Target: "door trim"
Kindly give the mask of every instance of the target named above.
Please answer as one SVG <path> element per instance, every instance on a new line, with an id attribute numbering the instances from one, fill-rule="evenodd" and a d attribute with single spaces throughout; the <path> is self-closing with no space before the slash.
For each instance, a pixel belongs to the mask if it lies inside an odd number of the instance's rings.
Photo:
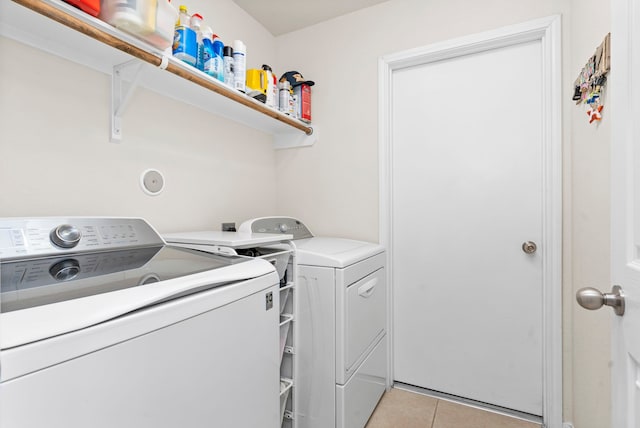
<path id="1" fill-rule="evenodd" d="M 393 331 L 391 323 L 393 318 L 393 264 L 392 257 L 394 241 L 392 234 L 393 209 L 392 178 L 392 126 L 391 122 L 392 84 L 393 72 L 406 68 L 528 42 L 541 41 L 543 68 L 542 73 L 543 201 L 542 253 L 543 267 L 543 424 L 550 428 L 562 428 L 562 165 L 561 73 L 561 19 L 558 14 L 524 23 L 446 41 L 381 57 L 378 62 L 378 83 L 379 99 L 378 112 L 379 126 L 378 133 L 379 155 L 379 234 L 381 243 L 387 248 L 388 313 L 389 367 L 388 388 L 392 385 L 394 377 L 393 368 Z"/>
<path id="2" fill-rule="evenodd" d="M 633 168 L 633 160 L 637 152 L 636 145 L 640 135 L 640 125 L 636 120 L 640 107 L 638 99 L 640 88 L 636 77 L 640 68 L 640 33 L 637 29 L 640 22 L 640 10 L 636 0 L 613 0 L 611 4 L 611 55 L 615 60 L 615 65 L 609 74 L 610 90 L 611 116 L 611 196 L 611 230 L 612 240 L 611 255 L 612 285 L 617 284 L 624 286 L 623 281 L 632 280 L 624 271 L 620 261 L 630 262 L 625 269 L 637 268 L 637 261 L 631 240 L 624 242 L 616 242 L 618 237 L 633 223 L 633 192 L 637 186 L 633 182 L 635 175 Z M 628 378 L 632 375 L 627 349 L 622 328 L 623 318 L 614 316 L 612 320 L 611 333 L 612 338 L 611 351 L 613 366 L 611 372 L 611 427 L 631 427 L 631 415 L 639 409 L 632 410 L 634 403 L 630 400 L 631 394 L 627 389 Z M 613 206 L 619 207 L 614 210 Z"/>

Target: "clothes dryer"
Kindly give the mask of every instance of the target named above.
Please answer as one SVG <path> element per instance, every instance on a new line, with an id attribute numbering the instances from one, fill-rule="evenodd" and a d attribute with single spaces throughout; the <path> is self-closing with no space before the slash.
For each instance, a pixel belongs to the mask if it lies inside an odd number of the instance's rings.
<path id="1" fill-rule="evenodd" d="M 295 371 L 296 387 L 294 407 L 296 428 L 360 428 L 364 427 L 388 384 L 387 301 L 385 249 L 378 244 L 348 239 L 316 236 L 299 220 L 289 217 L 264 217 L 245 221 L 239 228 L 239 232 L 282 234 L 293 235 L 297 264 L 297 277 L 295 345 L 296 361 Z"/>

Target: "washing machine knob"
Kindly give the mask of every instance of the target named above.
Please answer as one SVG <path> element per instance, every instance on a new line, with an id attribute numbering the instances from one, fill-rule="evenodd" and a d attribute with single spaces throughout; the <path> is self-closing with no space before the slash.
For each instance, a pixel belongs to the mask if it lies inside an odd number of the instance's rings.
<path id="1" fill-rule="evenodd" d="M 81 234 L 80 230 L 76 227 L 72 225 L 67 224 L 63 224 L 58 226 L 51 231 L 50 235 L 50 239 L 53 244 L 61 248 L 67 249 L 75 247 L 79 243 L 81 238 Z"/>
<path id="2" fill-rule="evenodd" d="M 286 223 L 282 223 L 278 225 L 278 228 L 280 232 L 285 233 L 287 232 L 289 228 L 287 224 Z"/>

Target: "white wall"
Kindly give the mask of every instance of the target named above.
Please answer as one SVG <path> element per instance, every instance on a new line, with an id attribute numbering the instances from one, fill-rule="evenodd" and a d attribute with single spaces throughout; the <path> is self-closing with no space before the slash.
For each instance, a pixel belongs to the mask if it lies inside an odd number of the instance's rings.
<path id="1" fill-rule="evenodd" d="M 192 229 L 219 228 L 222 221 L 241 221 L 254 216 L 273 214 L 276 206 L 275 158 L 271 136 L 214 116 L 143 89 L 137 89 L 124 115 L 124 138 L 121 144 L 109 143 L 110 80 L 108 76 L 5 38 L 0 38 L 0 127 L 2 134 L 0 141 L 0 216 L 81 215 L 143 216 L 162 231 Z M 256 67 L 275 59 L 275 38 L 230 0 L 217 1 L 214 6 L 202 0 L 185 1 L 191 12 L 200 12 L 227 44 L 238 38 L 248 44 L 248 67 Z M 166 177 L 166 188 L 160 196 L 152 197 L 144 194 L 139 185 L 139 176 L 146 168 L 158 168 Z"/>
<path id="2" fill-rule="evenodd" d="M 321 140 L 311 148 L 286 150 L 277 153 L 278 186 L 288 190 L 277 194 L 279 211 L 301 217 L 316 234 L 345 236 L 378 241 L 378 128 L 377 60 L 383 55 L 554 14 L 563 15 L 563 113 L 564 271 L 563 275 L 564 315 L 564 418 L 568 421 L 577 420 L 576 428 L 604 428 L 609 425 L 610 415 L 608 377 L 609 347 L 589 332 L 597 331 L 599 336 L 606 336 L 608 327 L 606 315 L 586 313 L 576 308 L 573 289 L 600 281 L 608 282 L 608 125 L 603 123 L 599 129 L 584 124 L 583 112 L 571 102 L 573 80 L 607 31 L 609 2 L 567 0 L 523 1 L 498 0 L 468 1 L 391 0 L 385 3 L 278 37 L 278 70 L 297 70 L 317 84 L 313 89 L 313 122 L 322 128 Z M 466 101 L 480 104 L 482 96 L 491 96 L 491 90 L 478 81 L 478 90 Z M 523 82 L 523 96 L 527 96 L 526 86 Z"/>
<path id="3" fill-rule="evenodd" d="M 444 40 L 553 14 L 568 12 L 568 0 L 520 1 L 498 0 L 471 2 L 467 0 L 439 1 L 409 0 L 392 0 L 364 10 L 278 37 L 278 70 L 299 70 L 307 78 L 317 82 L 313 90 L 313 121 L 322 127 L 321 141 L 312 148 L 277 153 L 279 187 L 286 186 L 303 199 L 303 203 L 294 202 L 283 193 L 278 196 L 278 206 L 281 210 L 302 217 L 317 233 L 351 236 L 375 241 L 378 237 L 377 206 L 378 197 L 377 118 L 377 60 L 383 55 Z M 490 95 L 490 90 L 478 82 L 478 97 Z M 332 215 L 327 215 L 326 206 L 332 206 Z"/>
<path id="4" fill-rule="evenodd" d="M 572 102 L 570 108 L 571 116 L 570 135 L 572 174 L 572 249 L 573 263 L 571 264 L 573 280 L 569 296 L 572 304 L 566 309 L 572 312 L 573 366 L 573 420 L 576 428 L 598 428 L 610 426 L 610 339 L 612 310 L 605 308 L 598 311 L 587 311 L 575 304 L 575 293 L 580 287 L 593 286 L 603 291 L 610 291 L 610 160 L 611 112 L 605 91 L 603 117 L 600 123 L 589 124 L 585 105 L 575 106 Z M 593 0 L 572 0 L 570 66 L 568 72 L 573 80 L 611 28 L 610 2 Z M 567 88 L 566 100 L 572 88 Z"/>
<path id="5" fill-rule="evenodd" d="M 609 279 L 608 153 L 609 131 L 607 117 L 598 127 L 586 124 L 584 111 L 570 103 L 571 82 L 608 29 L 609 1 L 586 0 L 499 0 L 467 1 L 394 0 L 275 39 L 230 0 L 218 0 L 214 6 L 203 0 L 185 2 L 192 12 L 200 12 L 227 44 L 237 37 L 248 45 L 248 67 L 270 62 L 278 75 L 287 70 L 297 70 L 316 82 L 313 93 L 313 121 L 322 127 L 320 140 L 314 147 L 272 152 L 271 137 L 144 90 L 137 90 L 124 117 L 124 142 L 109 144 L 109 77 L 0 37 L 0 130 L 0 216 L 75 215 L 129 215 L 146 217 L 162 231 L 215 228 L 223 221 L 241 221 L 250 217 L 281 213 L 300 217 L 317 233 L 378 241 L 377 60 L 382 55 L 553 14 L 563 14 L 564 88 L 564 282 L 565 420 L 574 421 L 576 428 L 606 428 L 609 424 L 608 355 L 608 313 L 577 310 L 572 296 L 577 287 L 592 285 L 607 288 Z M 138 187 L 139 174 L 147 168 L 159 168 L 168 180 L 163 195 L 148 197 Z M 489 91 L 478 82 L 479 94 Z"/>

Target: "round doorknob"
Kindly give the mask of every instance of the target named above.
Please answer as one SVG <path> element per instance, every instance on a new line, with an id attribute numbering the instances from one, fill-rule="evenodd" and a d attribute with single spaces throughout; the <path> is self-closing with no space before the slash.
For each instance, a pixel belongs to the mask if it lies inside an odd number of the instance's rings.
<path id="1" fill-rule="evenodd" d="M 598 309 L 605 305 L 613 308 L 616 315 L 623 316 L 625 309 L 625 302 L 622 289 L 621 287 L 616 285 L 613 288 L 611 293 L 602 293 L 597 289 L 590 287 L 583 288 L 577 291 L 576 296 L 577 301 L 584 309 L 594 310 Z"/>
<path id="2" fill-rule="evenodd" d="M 527 241 L 522 244 L 522 250 L 527 254 L 532 254 L 536 252 L 537 250 L 537 246 L 535 242 L 531 241 Z"/>

